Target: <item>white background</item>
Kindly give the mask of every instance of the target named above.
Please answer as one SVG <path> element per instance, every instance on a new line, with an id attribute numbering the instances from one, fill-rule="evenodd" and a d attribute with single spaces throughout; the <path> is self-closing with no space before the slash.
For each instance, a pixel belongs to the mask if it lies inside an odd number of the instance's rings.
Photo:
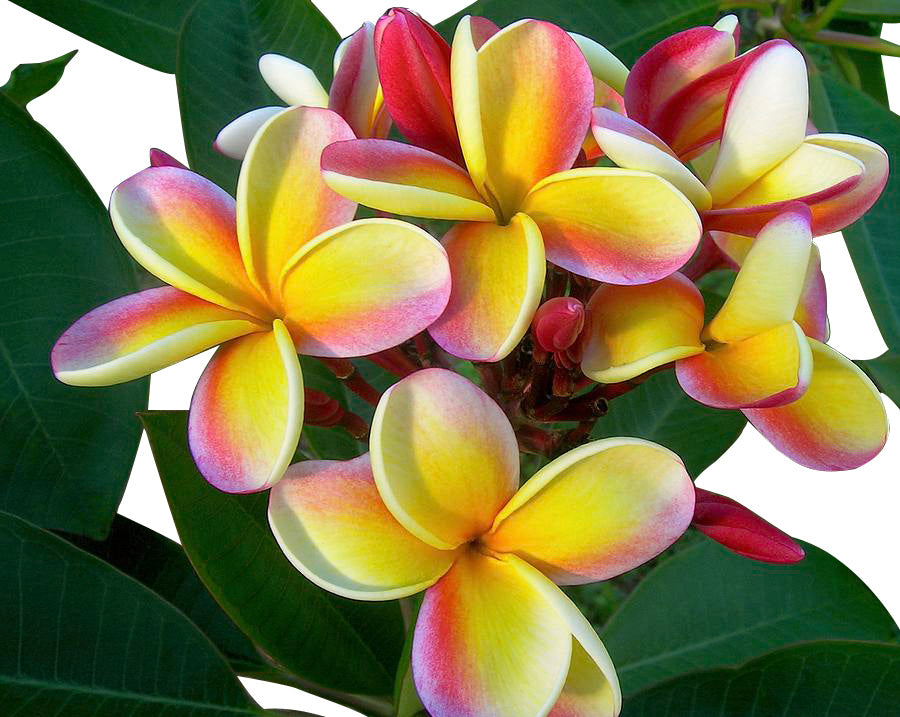
<path id="1" fill-rule="evenodd" d="M 44 61 L 78 48 L 58 87 L 29 105 L 30 112 L 58 138 L 105 201 L 116 184 L 146 166 L 148 148 L 157 146 L 184 160 L 174 76 L 154 71 L 102 49 L 7 2 L 0 0 L 0 80 L 19 63 Z M 739 500 L 791 534 L 822 547 L 852 568 L 874 591 L 896 618 L 900 621 L 900 580 L 897 569 L 900 523 L 896 506 L 900 505 L 900 437 L 892 435 L 884 451 L 868 465 L 849 473 L 823 473 L 805 469 L 783 457 L 749 426 L 733 448 L 701 477 L 697 484 Z M 833 346 L 854 359 L 877 357 L 886 348 L 868 307 L 840 235 L 819 238 L 828 290 Z M 120 512 L 176 540 L 177 536 L 147 443 L 144 436 Z M 187 409 L 194 385 L 209 355 L 203 354 L 152 376 L 150 409 Z M 310 710 L 325 717 L 346 717 L 357 713 L 283 686 L 243 680 L 261 706 Z M 366 20 L 375 20 L 386 8 L 386 0 L 317 0 L 317 4 L 344 37 Z M 462 0 L 430 0 L 413 6 L 434 23 L 469 4 Z M 884 58 L 892 108 L 900 109 L 900 58 Z M 900 411 L 886 400 L 892 426 L 900 427 Z M 886 27 L 884 37 L 900 43 L 900 25 Z"/>

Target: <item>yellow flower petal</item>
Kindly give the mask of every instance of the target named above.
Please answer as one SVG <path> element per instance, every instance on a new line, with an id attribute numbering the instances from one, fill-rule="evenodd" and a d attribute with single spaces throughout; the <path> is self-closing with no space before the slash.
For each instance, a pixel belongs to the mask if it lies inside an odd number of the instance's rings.
<path id="1" fill-rule="evenodd" d="M 849 470 L 863 465 L 879 453 L 887 440 L 888 424 L 884 404 L 876 387 L 855 364 L 827 345 L 810 339 L 813 365 L 812 380 L 806 393 L 798 400 L 783 406 L 743 411 L 748 419 L 776 448 L 801 465 L 818 470 Z"/>
<path id="2" fill-rule="evenodd" d="M 449 302 L 443 315 L 428 329 L 433 338 L 445 351 L 462 358 L 483 361 L 497 361 L 509 354 L 525 334 L 540 301 L 546 269 L 543 244 L 540 232 L 532 220 L 524 214 L 517 214 L 506 227 L 491 223 L 462 223 L 455 225 L 443 240 L 449 259 L 452 277 L 452 286 Z"/>
<path id="3" fill-rule="evenodd" d="M 286 262 L 302 245 L 323 232 L 350 221 L 356 210 L 356 204 L 341 197 L 326 185 L 321 177 L 320 158 L 323 149 L 333 142 L 354 138 L 352 130 L 337 114 L 321 108 L 295 107 L 276 115 L 266 123 L 253 139 L 243 162 L 237 188 L 237 228 L 241 251 L 248 273 L 258 287 L 277 303 L 279 283 Z"/>
<path id="4" fill-rule="evenodd" d="M 199 470 L 212 485 L 226 492 L 243 493 L 258 491 L 272 486 L 281 478 L 291 461 L 298 442 L 303 420 L 304 394 L 300 364 L 288 331 L 280 320 L 275 320 L 271 331 L 242 337 L 223 345 L 214 356 L 203 373 L 192 398 L 188 429 L 190 449 Z"/>
<path id="5" fill-rule="evenodd" d="M 389 510 L 406 529 L 427 543 L 441 549 L 451 549 L 477 537 L 490 527 L 496 514 L 514 492 L 518 486 L 519 455 L 515 435 L 503 411 L 482 391 L 463 377 L 443 369 L 429 369 L 417 372 L 395 384 L 383 395 L 373 418 L 370 442 L 372 468 L 379 491 Z"/>
<path id="6" fill-rule="evenodd" d="M 809 210 L 803 205 L 794 205 L 795 208 L 779 215 L 765 226 L 746 254 L 727 300 L 707 328 L 706 334 L 717 342 L 726 343 L 738 342 L 791 321 L 795 314 L 803 288 L 812 245 Z"/>
<path id="7" fill-rule="evenodd" d="M 528 480 L 497 516 L 493 529 L 483 540 L 490 549 L 502 553 L 513 553 L 536 567 L 558 584 L 579 584 L 603 580 L 633 569 L 663 551 L 681 535 L 690 523 L 694 507 L 693 485 L 680 459 L 670 451 L 650 442 L 634 438 L 616 438 L 591 442 L 570 451 L 547 465 Z"/>
<path id="8" fill-rule="evenodd" d="M 592 296 L 587 307 L 589 317 L 581 366 L 585 375 L 601 383 L 615 383 L 633 378 L 651 369 L 705 350 L 700 338 L 704 320 L 704 301 L 695 284 L 680 274 L 676 273 L 657 282 L 633 286 L 601 285 Z"/>
<path id="9" fill-rule="evenodd" d="M 457 552 L 439 550 L 421 541 L 401 526 L 386 508 L 375 486 L 368 454 L 349 461 L 306 461 L 293 465 L 271 491 L 268 511 L 269 521 L 276 539 L 287 557 L 298 570 L 320 587 L 345 597 L 362 600 L 391 600 L 417 593 L 436 582 L 450 568 Z"/>
<path id="10" fill-rule="evenodd" d="M 470 550 L 462 555 L 447 574 L 426 592 L 417 620 L 412 648 L 411 661 L 415 686 L 425 708 L 433 715 L 488 716 L 545 716 L 557 701 L 567 677 L 572 647 L 572 637 L 565 620 L 542 591 L 533 584 L 534 577 L 525 575 L 527 567 L 511 560 L 501 560 Z M 538 575 L 552 589 L 558 589 Z"/>
<path id="11" fill-rule="evenodd" d="M 287 263 L 281 290 L 286 316 L 297 350 L 304 355 L 339 357 L 362 356 L 395 346 L 424 330 L 443 312 L 450 294 L 450 271 L 445 250 L 435 239 L 414 225 L 393 219 L 369 219 L 348 223 L 309 242 Z"/>

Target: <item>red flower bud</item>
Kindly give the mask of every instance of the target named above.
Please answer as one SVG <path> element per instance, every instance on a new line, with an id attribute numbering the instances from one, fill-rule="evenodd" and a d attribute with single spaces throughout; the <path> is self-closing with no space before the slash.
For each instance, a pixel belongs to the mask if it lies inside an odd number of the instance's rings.
<path id="1" fill-rule="evenodd" d="M 387 136 L 390 126 L 390 120 L 379 97 L 379 82 L 374 53 L 374 25 L 367 22 L 341 44 L 339 60 L 329 94 L 329 109 L 344 117 L 358 138 L 383 138 Z"/>
<path id="2" fill-rule="evenodd" d="M 697 488 L 693 526 L 734 553 L 759 561 L 780 564 L 800 562 L 805 556 L 803 548 L 787 535 L 736 501 L 712 492 Z"/>
<path id="3" fill-rule="evenodd" d="M 451 95 L 450 66 L 450 47 L 434 28 L 410 10 L 395 7 L 381 17 L 376 26 L 374 39 L 376 60 L 386 106 L 397 127 L 412 144 L 437 153 L 457 163 L 463 162 L 457 135 Z"/>
<path id="4" fill-rule="evenodd" d="M 183 169 L 188 169 L 188 167 L 167 153 L 159 149 L 151 148 L 149 153 L 150 163 L 150 167 L 173 167 Z"/>
<path id="5" fill-rule="evenodd" d="M 585 321 L 585 307 L 581 301 L 572 297 L 557 297 L 548 300 L 540 306 L 535 314 L 532 324 L 532 330 L 537 346 L 546 352 L 555 353 L 568 350 L 575 345 L 584 327 Z"/>
<path id="6" fill-rule="evenodd" d="M 310 425 L 323 426 L 334 426 L 340 423 L 344 415 L 344 410 L 337 400 L 318 390 L 305 388 L 304 422 Z"/>

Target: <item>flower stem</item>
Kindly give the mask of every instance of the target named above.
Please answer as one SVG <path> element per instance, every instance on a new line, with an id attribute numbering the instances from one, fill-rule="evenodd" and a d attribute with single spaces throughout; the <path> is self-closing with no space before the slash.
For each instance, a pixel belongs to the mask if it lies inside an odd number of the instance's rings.
<path id="1" fill-rule="evenodd" d="M 845 4 L 846 0 L 832 0 L 806 23 L 806 31 L 814 33 L 825 28 L 834 18 L 843 5 Z"/>
<path id="2" fill-rule="evenodd" d="M 875 53 L 887 56 L 900 57 L 900 46 L 881 38 L 831 30 L 822 30 L 809 35 L 804 38 L 824 45 L 846 48 Z"/>
<path id="3" fill-rule="evenodd" d="M 319 360 L 350 390 L 371 405 L 376 407 L 382 394 L 365 380 L 358 372 L 355 365 L 346 359 L 320 358 Z"/>

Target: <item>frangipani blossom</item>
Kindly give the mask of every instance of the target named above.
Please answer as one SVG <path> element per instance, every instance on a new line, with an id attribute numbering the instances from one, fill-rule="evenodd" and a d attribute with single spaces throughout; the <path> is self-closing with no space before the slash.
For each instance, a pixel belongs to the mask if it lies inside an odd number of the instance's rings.
<path id="1" fill-rule="evenodd" d="M 385 219 L 351 221 L 357 205 L 336 195 L 320 180 L 319 159 L 322 148 L 331 142 L 353 136 L 348 124 L 330 110 L 298 107 L 272 117 L 253 140 L 241 170 L 236 200 L 197 173 L 174 167 L 150 167 L 116 187 L 109 206 L 113 224 L 125 247 L 140 264 L 170 286 L 146 290 L 105 304 L 75 322 L 57 342 L 50 357 L 55 375 L 66 384 L 92 386 L 115 384 L 143 376 L 222 343 L 204 371 L 191 402 L 188 442 L 200 472 L 216 487 L 233 493 L 265 489 L 280 479 L 293 457 L 303 422 L 304 391 L 298 353 L 326 357 L 360 356 L 386 349 L 417 334 L 441 314 L 449 295 L 449 268 L 443 247 L 421 229 L 400 221 Z"/>
<path id="2" fill-rule="evenodd" d="M 287 57 L 276 54 L 265 54 L 259 60 L 259 70 L 265 82 L 274 93 L 289 106 L 302 106 L 328 108 L 342 117 L 350 127 L 356 137 L 386 137 L 390 129 L 391 119 L 385 108 L 374 57 L 374 24 L 365 22 L 357 31 L 341 42 L 334 55 L 334 77 L 329 91 L 325 90 L 312 69 Z M 233 120 L 220 131 L 213 146 L 223 154 L 234 159 L 242 159 L 256 133 L 270 118 L 286 109 L 285 107 L 269 106 L 249 111 Z"/>
<path id="3" fill-rule="evenodd" d="M 270 495 L 269 521 L 278 542 L 295 567 L 316 584 L 339 595 L 364 600 L 392 600 L 426 590 L 415 629 L 411 659 L 414 682 L 424 705 L 432 717 L 481 717 L 488 715 L 595 717 L 618 715 L 622 696 L 611 660 L 591 625 L 558 587 L 606 579 L 639 565 L 667 548 L 687 528 L 694 510 L 694 488 L 679 458 L 660 446 L 640 439 L 619 438 L 590 442 L 550 462 L 519 489 L 519 454 L 513 428 L 497 404 L 464 377 L 439 368 L 414 373 L 386 391 L 375 412 L 368 454 L 350 461 L 307 461 L 292 466 Z"/>
<path id="4" fill-rule="evenodd" d="M 808 134 L 808 84 L 806 64 L 800 52 L 785 40 L 772 40 L 736 57 L 735 23 L 731 15 L 716 26 L 694 28 L 665 39 L 638 60 L 628 77 L 625 98 L 628 119 L 601 108 L 594 111 L 593 132 L 600 149 L 621 167 L 645 170 L 664 176 L 687 195 L 701 213 L 705 228 L 755 236 L 761 228 L 794 200 L 810 207 L 815 237 L 840 230 L 860 217 L 876 200 L 886 184 L 889 158 L 881 147 L 865 139 L 842 134 Z M 696 175 L 682 163 L 691 161 Z"/>
<path id="5" fill-rule="evenodd" d="M 824 285 L 812 245 L 809 209 L 798 202 L 767 224 L 740 260 L 741 267 L 727 300 L 703 330 L 704 303 L 697 288 L 679 274 L 643 287 L 600 287 L 588 305 L 589 325 L 582 367 L 588 376 L 602 382 L 621 382 L 674 360 L 679 385 L 695 400 L 714 407 L 741 410 L 755 427 L 776 447 L 798 463 L 819 470 L 844 470 L 858 467 L 878 454 L 887 438 L 887 416 L 878 390 L 856 365 L 820 341 L 804 333 L 804 328 L 824 339 L 826 331 Z M 738 257 L 733 236 L 732 256 Z"/>
<path id="6" fill-rule="evenodd" d="M 524 335 L 540 300 L 546 268 L 545 259 L 579 275 L 618 284 L 639 284 L 665 277 L 687 261 L 700 239 L 700 220 L 692 204 L 666 180 L 651 172 L 605 167 L 572 168 L 587 133 L 594 96 L 594 80 L 582 50 L 566 32 L 549 23 L 527 19 L 507 26 L 479 45 L 473 19 L 466 16 L 457 27 L 450 60 L 455 131 L 467 169 L 434 152 L 400 143 L 368 138 L 333 144 L 322 154 L 324 180 L 339 193 L 377 209 L 407 215 L 459 221 L 442 240 L 450 258 L 453 286 L 447 312 L 429 329 L 436 342 L 452 354 L 468 359 L 496 361 L 507 355 Z M 384 75 L 386 94 L 393 83 Z"/>

